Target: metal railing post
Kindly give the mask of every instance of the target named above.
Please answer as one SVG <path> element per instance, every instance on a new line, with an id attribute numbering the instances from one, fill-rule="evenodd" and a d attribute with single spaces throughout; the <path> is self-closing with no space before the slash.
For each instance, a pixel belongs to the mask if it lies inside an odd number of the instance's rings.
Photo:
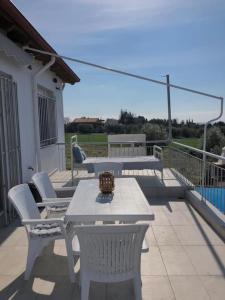
<path id="1" fill-rule="evenodd" d="M 223 113 L 223 99 L 221 96 L 220 102 L 221 100 L 220 111 L 219 115 L 215 118 L 206 122 L 204 128 L 203 145 L 203 160 L 202 177 L 202 185 L 204 188 L 205 184 L 205 180 L 206 166 L 206 152 L 207 136 L 207 126 L 211 123 L 216 121 L 221 118 L 221 117 Z"/>
<path id="2" fill-rule="evenodd" d="M 170 82 L 169 75 L 166 75 L 167 85 L 167 96 L 168 112 L 168 126 L 169 130 L 168 135 L 168 140 L 171 141 L 172 139 L 172 127 L 171 112 L 171 105 L 170 90 Z"/>

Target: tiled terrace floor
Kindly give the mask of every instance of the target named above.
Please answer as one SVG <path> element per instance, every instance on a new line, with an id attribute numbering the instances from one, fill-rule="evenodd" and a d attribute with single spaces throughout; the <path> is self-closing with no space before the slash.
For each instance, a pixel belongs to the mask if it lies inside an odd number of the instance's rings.
<path id="1" fill-rule="evenodd" d="M 155 187 L 163 187 L 161 186 L 168 187 L 177 187 L 181 186 L 181 184 L 177 179 L 177 178 L 172 171 L 168 168 L 164 168 L 163 171 L 163 175 L 164 179 L 162 183 L 161 178 L 161 172 L 156 170 L 155 172 L 152 170 L 147 169 L 141 170 L 123 170 L 123 176 L 129 177 L 131 176 L 136 178 L 137 179 L 146 180 L 148 181 L 148 185 Z M 60 187 L 64 185 L 69 186 L 73 185 L 72 184 L 71 179 L 71 171 L 67 170 L 63 171 L 58 171 L 52 174 L 51 176 L 51 180 L 54 184 L 55 187 Z M 94 177 L 94 173 L 89 173 L 85 170 L 80 169 L 77 174 L 77 171 L 74 171 L 74 183 L 76 183 L 81 179 L 89 179 Z"/>
<path id="2" fill-rule="evenodd" d="M 150 202 L 155 213 L 155 220 L 151 224 L 147 236 L 150 246 L 150 251 L 142 256 L 142 264 L 143 300 L 150 300 L 163 299 L 167 300 L 174 299 L 185 300 L 206 299 L 221 300 L 225 299 L 225 244 L 204 221 L 192 207 L 182 200 L 164 199 L 151 199 Z M 33 276 L 28 282 L 24 282 L 23 276 L 27 252 L 27 243 L 24 228 L 15 225 L 0 230 L 0 299 L 30 299 L 64 299 L 80 299 L 80 292 L 77 284 L 72 284 L 68 281 L 64 241 L 59 241 L 50 245 L 37 260 L 33 272 Z M 91 284 L 90 299 L 95 300 L 134 300 L 131 282 L 117 284 Z M 76 267 L 77 272 L 79 269 L 79 261 Z"/>

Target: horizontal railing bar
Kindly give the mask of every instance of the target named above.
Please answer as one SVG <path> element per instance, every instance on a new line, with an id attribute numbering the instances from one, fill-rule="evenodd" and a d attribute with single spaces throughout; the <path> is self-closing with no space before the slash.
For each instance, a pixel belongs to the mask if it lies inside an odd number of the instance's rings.
<path id="1" fill-rule="evenodd" d="M 185 152 L 177 148 L 171 147 L 169 148 L 180 153 L 188 157 L 197 160 L 195 161 L 203 162 L 203 159 L 200 158 L 190 154 L 190 153 Z M 207 165 L 213 166 L 217 169 L 220 169 L 221 171 L 224 170 L 223 168 L 217 165 L 215 165 L 215 163 L 207 161 L 207 163 L 206 161 Z"/>
<path id="2" fill-rule="evenodd" d="M 88 142 L 90 141 L 85 142 L 79 141 L 76 143 L 81 144 L 87 145 L 85 144 L 98 145 L 110 145 L 108 144 L 113 145 L 113 144 L 116 145 L 122 145 L 120 144 L 124 145 L 126 144 L 130 145 L 135 144 L 140 144 L 145 145 L 149 144 L 164 143 L 169 142 L 165 140 L 158 140 L 154 141 L 148 141 L 144 142 L 140 141 L 135 141 L 129 142 L 131 141 L 115 142 Z"/>
<path id="3" fill-rule="evenodd" d="M 66 143 L 64 142 L 57 142 L 59 143 L 55 143 L 55 145 L 66 145 Z"/>
<path id="4" fill-rule="evenodd" d="M 131 77 L 143 80 L 152 82 L 158 84 L 178 89 L 197 94 L 216 99 L 218 99 L 222 100 L 224 98 L 217 96 L 207 93 L 191 89 L 176 85 L 170 84 L 166 82 L 161 81 L 138 75 L 120 70 L 112 68 L 107 67 L 93 63 L 86 61 L 69 57 L 68 56 L 60 55 L 56 53 L 49 52 L 26 46 L 22 49 L 26 50 L 44 54 L 52 57 L 56 57 L 61 58 L 79 63 L 100 69 L 112 72 Z"/>
<path id="5" fill-rule="evenodd" d="M 204 154 L 209 157 L 215 158 L 216 159 L 221 160 L 225 162 L 225 157 L 221 156 L 205 151 L 199 149 L 186 145 L 176 142 L 171 142 L 174 144 L 180 146 L 184 148 L 188 148 L 186 149 L 192 150 L 198 153 Z"/>
<path id="6" fill-rule="evenodd" d="M 200 158 L 195 156 L 190 154 L 191 153 L 184 152 L 184 151 L 174 147 L 170 147 L 170 149 L 171 149 L 185 155 L 191 158 L 201 161 L 204 161 Z"/>

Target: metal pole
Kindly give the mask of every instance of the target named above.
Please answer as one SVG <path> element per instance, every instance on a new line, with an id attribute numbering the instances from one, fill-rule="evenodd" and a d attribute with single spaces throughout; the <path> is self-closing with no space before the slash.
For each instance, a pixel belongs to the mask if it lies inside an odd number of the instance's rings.
<path id="1" fill-rule="evenodd" d="M 197 94 L 212 98 L 221 100 L 223 98 L 218 96 L 217 96 L 207 93 L 191 89 L 176 85 L 170 84 L 169 85 L 165 82 L 157 80 L 152 79 L 147 77 L 138 75 L 120 70 L 107 67 L 96 64 L 89 62 L 69 57 L 55 53 L 44 51 L 29 47 L 25 46 L 22 49 L 35 52 L 47 55 L 54 57 L 63 58 L 63 59 L 73 61 L 82 64 L 87 65 L 104 70 L 116 73 L 123 75 L 132 77 L 143 80 L 149 81 L 154 83 L 163 85 L 178 89 Z"/>
<path id="2" fill-rule="evenodd" d="M 169 142 L 172 141 L 172 128 L 171 113 L 171 108 L 170 93 L 170 81 L 168 73 L 166 76 L 167 86 L 167 94 L 168 110 L 168 121 L 169 131 L 168 138 Z"/>

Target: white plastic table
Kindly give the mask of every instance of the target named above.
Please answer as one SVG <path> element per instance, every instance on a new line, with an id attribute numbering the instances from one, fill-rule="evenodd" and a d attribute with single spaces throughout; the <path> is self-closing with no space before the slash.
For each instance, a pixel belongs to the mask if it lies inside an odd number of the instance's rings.
<path id="1" fill-rule="evenodd" d="M 70 222 L 118 221 L 131 222 L 154 220 L 154 214 L 135 178 L 115 178 L 115 188 L 112 194 L 105 195 L 100 192 L 99 187 L 99 180 L 97 179 L 84 180 L 80 181 L 65 215 L 65 221 Z"/>

